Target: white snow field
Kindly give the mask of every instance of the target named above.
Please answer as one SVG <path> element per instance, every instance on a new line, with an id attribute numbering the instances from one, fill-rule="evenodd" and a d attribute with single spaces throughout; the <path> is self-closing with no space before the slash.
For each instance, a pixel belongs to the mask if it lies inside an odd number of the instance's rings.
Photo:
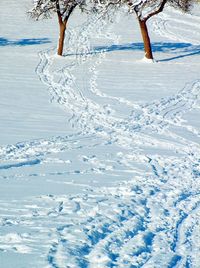
<path id="1" fill-rule="evenodd" d="M 70 21 L 66 41 L 65 57 L 56 57 L 57 27 L 56 19 L 37 22 L 31 21 L 25 12 L 30 8 L 30 1 L 2 0 L 0 6 L 0 158 L 0 268 L 102 268 L 106 267 L 135 268 L 200 268 L 200 87 L 200 10 L 196 8 L 192 15 L 169 9 L 151 20 L 149 24 L 155 59 L 155 63 L 143 60 L 143 47 L 136 18 L 122 10 L 113 17 L 113 23 L 97 17 L 82 15 L 76 11 Z"/>

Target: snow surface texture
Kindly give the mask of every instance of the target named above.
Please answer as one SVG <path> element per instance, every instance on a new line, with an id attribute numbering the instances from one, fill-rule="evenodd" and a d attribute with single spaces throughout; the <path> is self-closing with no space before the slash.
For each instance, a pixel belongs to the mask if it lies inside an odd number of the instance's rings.
<path id="1" fill-rule="evenodd" d="M 200 130 L 199 122 L 200 96 L 199 63 L 200 17 L 193 15 L 184 15 L 171 9 L 151 21 L 150 27 L 154 36 L 165 38 L 165 42 L 157 42 L 153 44 L 155 52 L 161 59 L 154 64 L 139 60 L 143 54 L 141 42 L 130 44 L 130 39 L 124 36 L 124 29 L 132 20 L 120 12 L 112 24 L 95 16 L 90 17 L 82 24 L 69 30 L 67 36 L 68 47 L 63 58 L 56 56 L 54 48 L 40 52 L 36 72 L 42 82 L 47 86 L 52 103 L 63 109 L 73 130 L 70 134 L 44 138 L 0 146 L 0 160 L 1 184 L 5 192 L 9 189 L 10 195 L 1 191 L 0 210 L 0 267 L 50 267 L 54 268 L 79 267 L 131 267 L 160 268 L 185 267 L 200 268 L 200 148 L 199 144 Z M 135 53 L 138 59 L 131 57 Z M 129 42 L 124 45 L 124 40 Z"/>

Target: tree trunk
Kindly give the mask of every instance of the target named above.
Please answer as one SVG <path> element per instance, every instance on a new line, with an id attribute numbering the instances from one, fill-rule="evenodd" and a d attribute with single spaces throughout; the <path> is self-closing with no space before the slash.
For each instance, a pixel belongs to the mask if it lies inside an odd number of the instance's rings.
<path id="1" fill-rule="evenodd" d="M 62 22 L 59 22 L 59 37 L 58 48 L 57 53 L 58 55 L 62 55 L 63 53 L 64 41 L 65 37 L 66 23 Z"/>
<path id="2" fill-rule="evenodd" d="M 145 57 L 148 59 L 153 59 L 153 55 L 151 45 L 150 38 L 148 33 L 148 29 L 146 24 L 146 20 L 141 20 L 138 18 L 139 23 L 142 36 L 144 45 Z"/>

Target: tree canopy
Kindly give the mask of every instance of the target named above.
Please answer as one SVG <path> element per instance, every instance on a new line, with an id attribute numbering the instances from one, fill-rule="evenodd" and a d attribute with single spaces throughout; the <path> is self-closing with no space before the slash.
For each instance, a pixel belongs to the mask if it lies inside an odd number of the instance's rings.
<path id="1" fill-rule="evenodd" d="M 198 0 L 33 0 L 33 8 L 29 12 L 30 15 L 37 20 L 41 18 L 50 18 L 53 13 L 57 13 L 60 30 L 60 34 L 58 50 L 58 54 L 62 56 L 64 40 L 66 26 L 68 19 L 76 6 L 86 11 L 101 13 L 104 15 L 113 8 L 113 12 L 118 9 L 122 6 L 127 6 L 130 13 L 135 13 L 138 19 L 144 43 L 145 52 L 145 56 L 150 59 L 154 58 L 153 57 L 151 49 L 151 45 L 147 26 L 146 21 L 155 15 L 163 11 L 166 5 L 172 6 L 177 9 L 177 8 L 185 12 L 189 11 L 193 3 Z"/>
<path id="2" fill-rule="evenodd" d="M 80 2 L 81 1 L 75 0 L 33 0 L 33 5 L 32 9 L 28 11 L 31 17 L 37 20 L 41 18 L 49 18 L 53 15 L 52 14 L 59 12 L 62 17 L 63 20 L 69 16 L 69 11 L 70 13 L 71 8 L 77 5 L 80 5 L 84 3 L 84 0 Z"/>

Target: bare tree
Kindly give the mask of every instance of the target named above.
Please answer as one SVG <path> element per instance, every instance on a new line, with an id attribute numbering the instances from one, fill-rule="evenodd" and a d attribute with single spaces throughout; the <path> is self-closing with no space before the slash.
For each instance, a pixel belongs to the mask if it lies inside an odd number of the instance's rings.
<path id="1" fill-rule="evenodd" d="M 77 5 L 81 7 L 83 4 L 84 6 L 84 1 L 72 0 L 34 0 L 33 3 L 33 8 L 30 10 L 28 12 L 32 18 L 38 20 L 41 18 L 50 18 L 55 12 L 57 15 L 59 26 L 59 37 L 57 53 L 58 55 L 62 55 L 63 53 L 65 34 L 66 29 L 68 20 L 73 11 Z"/>
<path id="2" fill-rule="evenodd" d="M 148 59 L 153 59 L 153 55 L 152 50 L 151 43 L 148 31 L 147 22 L 150 18 L 154 16 L 163 11 L 163 10 L 166 5 L 167 4 L 175 7 L 180 9 L 185 12 L 189 11 L 191 6 L 194 1 L 195 0 L 139 0 L 141 1 L 133 0 L 126 0 L 130 10 L 134 10 L 135 13 L 138 19 L 139 24 L 144 44 L 145 57 Z"/>
<path id="3" fill-rule="evenodd" d="M 80 6 L 81 10 L 86 10 L 86 6 L 88 5 L 91 12 L 101 12 L 104 16 L 108 10 L 113 9 L 113 10 L 117 9 L 121 6 L 128 6 L 130 12 L 136 14 L 139 24 L 144 44 L 145 57 L 148 59 L 153 59 L 153 56 L 150 38 L 149 36 L 147 22 L 150 18 L 163 11 L 166 4 L 173 6 L 180 9 L 185 12 L 189 11 L 191 5 L 197 0 L 87 0 L 87 5 L 85 0 L 33 0 L 33 8 L 28 12 L 31 16 L 37 20 L 41 18 L 49 18 L 55 13 L 57 14 L 59 26 L 59 37 L 58 48 L 57 52 L 59 56 L 63 54 L 64 40 L 67 23 L 69 18 L 76 6 Z"/>
<path id="4" fill-rule="evenodd" d="M 149 34 L 148 29 L 147 21 L 154 16 L 163 11 L 163 10 L 166 5 L 170 5 L 180 9 L 185 12 L 188 12 L 191 6 L 196 0 L 92 0 L 95 5 L 95 9 L 98 11 L 106 10 L 109 7 L 116 9 L 117 9 L 121 6 L 128 6 L 130 14 L 131 13 L 135 13 L 137 17 L 139 24 L 144 45 L 145 57 L 148 59 L 153 59 L 153 55 L 152 50 L 150 38 Z"/>

